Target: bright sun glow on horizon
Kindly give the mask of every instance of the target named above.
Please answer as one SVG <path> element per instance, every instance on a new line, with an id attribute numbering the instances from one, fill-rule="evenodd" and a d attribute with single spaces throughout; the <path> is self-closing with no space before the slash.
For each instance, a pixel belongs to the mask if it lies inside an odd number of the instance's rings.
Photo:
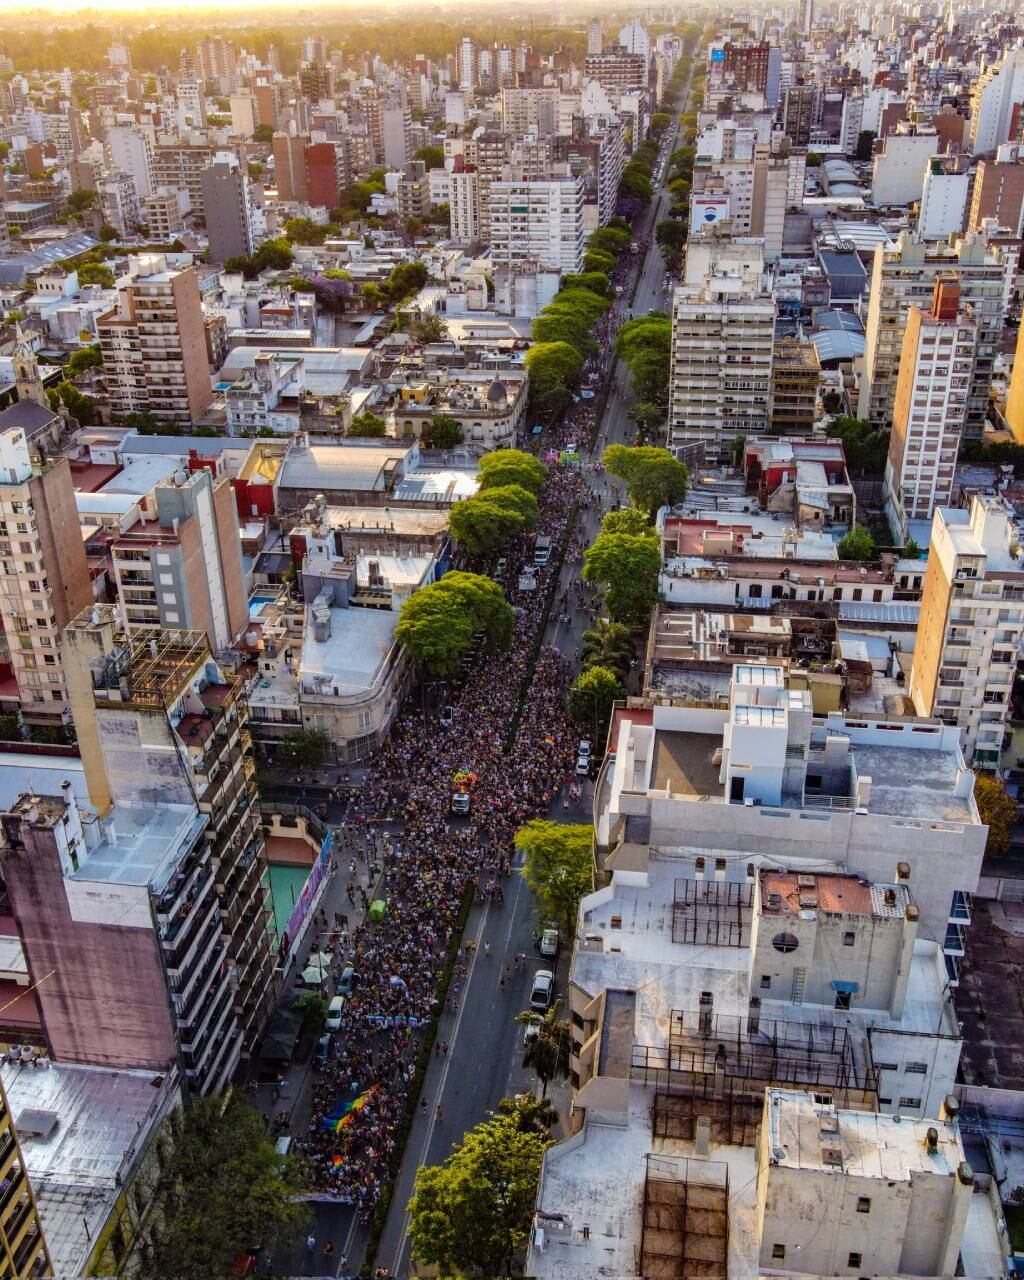
<path id="1" fill-rule="evenodd" d="M 269 3 L 254 3 L 250 0 L 203 0 L 202 4 L 186 0 L 176 4 L 168 0 L 51 0 L 44 8 L 30 0 L 15 0 L 5 3 L 0 0 L 0 9 L 5 17 L 59 18 L 63 16 L 87 16 L 91 13 L 101 20 L 117 14 L 173 17 L 179 21 L 192 15 L 205 19 L 229 9 L 235 15 L 242 11 L 256 19 L 268 15 L 281 21 L 281 8 Z M 314 9 L 355 7 L 357 0 L 299 0 L 298 4 L 289 8 L 289 17 L 293 19 Z M 359 6 L 364 13 L 367 8 L 392 9 L 407 8 L 417 4 L 417 0 L 369 0 Z M 445 7 L 459 6 L 465 0 L 446 0 Z"/>

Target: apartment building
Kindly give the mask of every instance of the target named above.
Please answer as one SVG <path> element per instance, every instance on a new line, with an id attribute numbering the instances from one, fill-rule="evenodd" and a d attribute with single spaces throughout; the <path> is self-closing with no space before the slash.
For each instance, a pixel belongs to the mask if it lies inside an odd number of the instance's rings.
<path id="1" fill-rule="evenodd" d="M 59 947 L 63 979 L 49 992 L 56 1028 L 42 1003 L 48 1038 L 61 1034 L 63 1058 L 112 1065 L 157 1067 L 176 1055 L 185 1080 L 195 1092 L 216 1091 L 259 1038 L 275 1005 L 277 978 L 270 927 L 265 840 L 260 816 L 244 677 L 214 659 L 203 633 L 169 629 L 136 637 L 119 629 L 115 608 L 99 605 L 76 618 L 68 629 L 73 707 L 95 819 L 77 817 L 70 790 L 49 805 L 45 831 L 30 841 L 37 853 L 9 852 L 19 865 L 6 876 L 31 972 L 47 972 Z M 136 977 L 139 999 L 124 1003 L 118 979 L 127 969 Z M 75 984 L 83 986 L 91 1017 L 73 996 Z M 29 805 L 24 825 L 36 831 L 44 812 L 33 822 Z M 70 958 L 64 948 L 79 948 L 79 959 Z M 28 860 L 38 881 L 24 872 Z"/>
<path id="2" fill-rule="evenodd" d="M 935 157 L 927 162 L 918 218 L 919 235 L 925 240 L 944 240 L 951 234 L 958 234 L 963 230 L 971 179 L 967 170 L 959 165 L 958 158 Z"/>
<path id="3" fill-rule="evenodd" d="M 929 161 L 939 153 L 941 143 L 936 131 L 908 125 L 901 121 L 896 132 L 883 137 L 881 148 L 874 156 L 871 188 L 872 200 L 877 206 L 908 205 L 921 199 Z"/>
<path id="4" fill-rule="evenodd" d="M 1024 629 L 1024 561 L 1013 511 L 1001 496 L 984 494 L 973 497 L 970 510 L 940 508 L 935 512 L 921 604 L 921 613 L 908 690 L 918 714 L 938 717 L 960 729 L 965 755 L 981 768 L 997 768 Z"/>
<path id="5" fill-rule="evenodd" d="M 624 711 L 613 728 L 608 807 L 598 819 L 600 844 L 629 843 L 629 823 L 634 817 L 648 819 L 635 830 L 650 829 L 641 844 L 664 850 L 684 842 L 703 856 L 721 851 L 729 867 L 741 856 L 778 857 L 799 872 L 809 860 L 835 861 L 874 881 L 905 883 L 920 916 L 920 936 L 941 948 L 951 981 L 955 981 L 962 942 L 946 932 L 971 918 L 964 905 L 976 888 L 986 834 L 973 799 L 973 773 L 966 767 L 955 725 L 908 719 L 895 724 L 878 714 L 813 713 L 808 694 L 774 666 L 735 666 L 727 702 L 710 710 L 685 697 L 635 717 Z M 632 848 L 621 857 L 641 856 Z"/>
<path id="6" fill-rule="evenodd" d="M 1024 149 L 1017 143 L 1007 143 L 998 148 L 995 159 L 982 159 L 978 164 L 974 179 L 968 223 L 969 230 L 981 230 L 987 219 L 994 219 L 998 226 L 1007 228 L 1015 235 L 1021 235 L 1024 222 Z"/>
<path id="7" fill-rule="evenodd" d="M 475 166 L 479 185 L 480 234 L 482 242 L 487 243 L 490 237 L 490 183 L 504 177 L 504 170 L 511 158 L 511 139 L 509 135 L 494 129 L 486 129 L 464 140 L 463 162 L 466 167 Z"/>
<path id="8" fill-rule="evenodd" d="M 202 173 L 214 161 L 215 149 L 211 144 L 159 139 L 153 151 L 153 179 L 155 188 L 166 187 L 187 192 L 191 212 L 201 218 L 205 216 L 202 182 Z"/>
<path id="9" fill-rule="evenodd" d="M 982 73 L 973 89 L 969 133 L 971 150 L 975 156 L 994 156 L 1001 144 L 1011 140 L 1011 126 L 1014 116 L 1014 108 L 1024 100 L 1024 49 L 1017 47 L 1008 50 L 1000 61 L 991 63 Z"/>
<path id="10" fill-rule="evenodd" d="M 300 427 L 300 405 L 304 384 L 304 360 L 301 355 L 274 351 L 260 351 L 254 356 L 253 368 L 242 371 L 224 391 L 227 418 L 228 434 L 257 433 L 262 429 L 269 428 L 277 433 L 294 433 Z"/>
<path id="11" fill-rule="evenodd" d="M 962 1188 L 950 1188 L 950 1170 L 960 1169 L 952 1102 L 962 1043 L 943 952 L 949 913 L 969 914 L 969 899 L 955 890 L 980 868 L 984 838 L 954 729 L 814 714 L 808 698 L 771 665 L 737 664 L 726 709 L 658 703 L 618 711 L 606 770 L 610 807 L 596 811 L 597 888 L 582 900 L 565 997 L 571 1021 L 572 1136 L 545 1154 L 527 1269 L 544 1280 L 556 1280 L 569 1256 L 576 1274 L 595 1274 L 603 1266 L 623 1277 L 689 1273 L 694 1258 L 709 1276 L 755 1275 L 774 1270 L 812 1274 L 952 1275 L 959 1255 L 971 1275 L 976 1241 L 963 1222 Z M 816 1110 L 815 1140 L 798 1143 L 778 1126 L 780 1090 L 809 1100 Z M 817 1157 L 857 1195 L 846 1214 L 846 1185 L 832 1182 L 827 1201 L 811 1168 Z M 912 1132 L 921 1154 L 905 1156 L 887 1129 Z M 994 1212 L 977 1227 L 989 1245 L 999 1239 Z M 907 1220 L 910 1196 L 929 1227 L 914 1231 Z M 831 1264 L 815 1250 L 820 1235 L 839 1253 Z M 928 1130 L 950 1128 L 932 1154 Z M 915 1178 L 925 1164 L 938 1176 Z M 780 1142 L 765 1151 L 765 1131 Z"/>
<path id="12" fill-rule="evenodd" d="M 404 166 L 403 173 L 396 186 L 396 207 L 399 219 L 423 218 L 430 208 L 430 186 L 424 161 L 412 161 Z"/>
<path id="13" fill-rule="evenodd" d="M 776 307 L 773 295 L 764 289 L 758 277 L 719 273 L 707 276 L 700 284 L 684 284 L 675 290 L 672 306 L 672 340 L 669 395 L 668 442 L 670 447 L 702 442 L 709 458 L 718 459 L 736 436 L 761 434 L 768 429 L 770 418 L 772 368 Z"/>
<path id="14" fill-rule="evenodd" d="M 712 71 L 719 71 L 718 79 L 724 84 L 740 90 L 767 94 L 772 50 L 768 42 L 764 41 L 757 44 L 743 44 L 728 42 L 724 45 L 721 58 L 712 57 Z"/>
<path id="15" fill-rule="evenodd" d="M 115 585 L 124 623 L 130 634 L 167 628 L 204 632 L 212 651 L 221 654 L 247 625 L 248 608 L 237 512 L 230 479 L 224 474 L 216 478 L 206 466 L 188 473 L 180 472 L 153 490 L 155 511 L 144 509 L 141 519 L 117 535 L 110 548 Z"/>
<path id="16" fill-rule="evenodd" d="M 97 318 L 97 332 L 114 412 L 122 414 L 146 410 L 159 418 L 178 423 L 191 423 L 200 417 L 212 399 L 201 298 L 195 268 L 169 269 L 163 255 L 141 255 L 130 259 L 130 280 L 119 288 L 117 307 Z"/>
<path id="17" fill-rule="evenodd" d="M 786 210 L 801 201 L 806 163 L 806 152 L 794 150 L 772 151 L 771 144 L 754 142 L 738 156 L 731 155 L 727 146 L 721 159 L 710 156 L 698 157 L 693 174 L 693 191 L 695 195 L 727 197 L 730 229 L 735 236 L 763 237 L 766 261 L 776 261 L 782 252 Z"/>
<path id="18" fill-rule="evenodd" d="M 129 174 L 119 170 L 113 170 L 96 180 L 96 190 L 100 213 L 104 221 L 113 228 L 121 239 L 134 235 L 140 220 L 140 204 L 134 181 Z"/>
<path id="19" fill-rule="evenodd" d="M 816 102 L 817 91 L 814 84 L 799 84 L 788 85 L 784 91 L 781 117 L 784 132 L 794 146 L 807 147 L 810 142 Z"/>
<path id="20" fill-rule="evenodd" d="M 601 53 L 586 56 L 584 60 L 584 80 L 595 80 L 610 92 L 646 90 L 648 85 L 648 61 L 642 54 L 630 52 L 622 46 L 607 46 Z"/>
<path id="21" fill-rule="evenodd" d="M 65 721 L 68 710 L 67 688 L 62 667 L 62 632 L 68 621 L 93 601 L 90 580 L 81 536 L 70 465 L 66 458 L 34 456 L 23 430 L 11 428 L 0 435 L 0 616 L 22 715 L 30 723 L 58 725 Z"/>
<path id="22" fill-rule="evenodd" d="M 563 177 L 521 182 L 506 180 L 493 181 L 489 184 L 490 240 L 492 261 L 497 266 L 510 268 L 524 262 L 532 262 L 541 267 L 566 273 L 578 272 L 582 264 L 584 248 L 584 224 L 583 220 L 584 186 L 582 178 Z"/>
<path id="23" fill-rule="evenodd" d="M 30 1184 L 23 1153 L 6 1088 L 0 1083 L 0 1272 L 14 1280 L 38 1280 L 55 1274 L 41 1224 L 33 1188 Z"/>
<path id="24" fill-rule="evenodd" d="M 1012 372 L 1008 390 L 1005 414 L 1006 420 L 1015 440 L 1019 443 L 1024 441 L 1024 324 L 1019 329 Z"/>
<path id="25" fill-rule="evenodd" d="M 928 242 L 903 230 L 895 246 L 879 244 L 875 250 L 868 305 L 863 365 L 858 398 L 858 415 L 882 426 L 891 424 L 903 340 L 910 304 L 929 305 L 937 276 L 959 281 L 961 306 L 970 307 L 978 330 L 964 429 L 965 437 L 981 436 L 986 418 L 996 345 L 1003 326 L 1004 302 L 1008 273 L 1013 269 L 1007 252 L 999 245 L 987 245 L 981 233 L 969 233 L 952 246 Z"/>
<path id="26" fill-rule="evenodd" d="M 911 304 L 905 331 L 893 411 L 893 423 L 885 475 L 886 502 L 891 524 L 901 546 L 910 538 L 910 522 L 931 520 L 936 507 L 951 504 L 957 458 L 965 424 L 977 326 L 969 310 L 961 309 L 959 283 L 941 278 L 935 281 L 933 302 L 927 310 Z"/>
<path id="27" fill-rule="evenodd" d="M 820 377 L 820 362 L 814 342 L 792 338 L 783 338 L 775 342 L 772 357 L 771 390 L 771 429 L 785 435 L 805 436 L 812 432 L 816 419 Z"/>
<path id="28" fill-rule="evenodd" d="M 272 144 L 276 187 L 279 201 L 287 203 L 296 202 L 304 203 L 307 199 L 307 183 L 305 161 L 305 149 L 308 139 L 282 132 L 277 132 L 273 135 Z"/>
<path id="29" fill-rule="evenodd" d="M 542 137 L 557 133 L 560 91 L 556 86 L 537 88 L 502 88 L 500 101 L 502 131 L 514 136 L 520 136 L 532 132 Z"/>
<path id="30" fill-rule="evenodd" d="M 127 173 L 132 179 L 138 200 L 142 200 L 152 195 L 155 188 L 153 150 L 150 132 L 137 126 L 125 125 L 114 125 L 107 130 L 104 140 L 104 151 L 107 167 Z"/>
<path id="31" fill-rule="evenodd" d="M 955 1096 L 941 1117 L 933 1119 L 871 1114 L 842 1107 L 813 1090 L 767 1089 L 757 1153 L 757 1212 L 760 1268 L 820 1276 L 842 1274 L 952 1277 L 959 1274 L 960 1257 L 975 1190 L 974 1174 L 964 1155 Z M 814 1205 L 829 1205 L 827 1213 L 803 1212 Z"/>
<path id="32" fill-rule="evenodd" d="M 243 173 L 235 156 L 222 153 L 202 175 L 204 209 L 210 260 L 215 263 L 223 263 L 234 256 L 249 256 L 255 246 L 248 176 Z"/>
<path id="33" fill-rule="evenodd" d="M 143 201 L 140 210 L 140 215 L 145 223 L 151 240 L 157 243 L 168 243 L 178 237 L 184 226 L 177 191 L 166 188 L 162 188 Z"/>

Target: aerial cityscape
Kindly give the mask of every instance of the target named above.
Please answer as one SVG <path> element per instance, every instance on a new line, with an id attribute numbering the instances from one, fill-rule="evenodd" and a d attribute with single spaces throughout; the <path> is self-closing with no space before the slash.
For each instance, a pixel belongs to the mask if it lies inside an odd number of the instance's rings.
<path id="1" fill-rule="evenodd" d="M 758 1280 L 763 1277 L 1013 1278 L 1024 1265 L 1024 9 L 987 0 L 789 0 L 778 4 L 328 5 L 205 8 L 59 0 L 47 8 L 0 6 L 0 1280 L 226 1280 L 230 1277 L 531 1277 L 537 1280 Z"/>

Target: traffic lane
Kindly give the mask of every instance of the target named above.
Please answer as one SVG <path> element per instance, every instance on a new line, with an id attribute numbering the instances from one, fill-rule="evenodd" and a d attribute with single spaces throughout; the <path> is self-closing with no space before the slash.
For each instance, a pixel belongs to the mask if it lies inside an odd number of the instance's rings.
<path id="1" fill-rule="evenodd" d="M 477 962 L 462 996 L 463 1006 L 460 1033 L 450 1048 L 451 1066 L 441 1099 L 442 1113 L 435 1125 L 428 1148 L 427 1163 L 437 1163 L 448 1155 L 452 1145 L 496 1108 L 521 1062 L 523 1028 L 514 1022 L 515 1015 L 528 1007 L 534 972 L 544 966 L 533 946 L 535 923 L 533 898 L 518 867 L 507 883 L 504 905 L 492 904 L 477 933 Z M 514 961 L 517 953 L 525 958 L 516 969 Z M 481 1070 L 482 1063 L 494 1063 L 492 1070 Z M 485 942 L 490 944 L 490 954 L 486 955 Z"/>
<path id="2" fill-rule="evenodd" d="M 446 1012 L 440 1022 L 437 1039 L 442 1048 L 434 1053 L 424 1089 L 425 1105 L 421 1104 L 394 1196 L 401 1210 L 398 1229 L 387 1230 L 378 1255 L 397 1277 L 412 1273 L 408 1257 L 408 1216 L 405 1209 L 413 1192 L 416 1167 L 444 1162 L 455 1143 L 496 1109 L 502 1097 L 529 1087 L 529 1077 L 521 1067 L 523 1028 L 514 1022 L 515 1013 L 528 1006 L 534 971 L 542 965 L 531 962 L 540 956 L 533 949 L 534 916 L 532 896 L 518 866 L 503 884 L 505 900 L 501 906 L 490 903 L 472 913 L 463 936 L 476 943 L 460 993 L 457 1013 Z M 499 981 L 503 966 L 511 965 L 503 991 Z M 515 954 L 525 954 L 527 962 L 514 969 Z M 485 954 L 484 942 L 490 942 L 490 955 Z M 416 1156 L 415 1163 L 407 1158 L 412 1151 Z"/>
<path id="3" fill-rule="evenodd" d="M 334 1276 L 347 1274 L 350 1269 L 347 1265 L 347 1253 L 356 1222 L 354 1206 L 333 1202 L 309 1201 L 310 1219 L 300 1239 L 293 1245 L 279 1247 L 271 1257 L 261 1257 L 255 1273 L 270 1276 Z M 315 1242 L 312 1250 L 307 1247 L 307 1240 L 311 1235 Z M 331 1254 L 324 1251 L 329 1241 L 333 1247 Z"/>

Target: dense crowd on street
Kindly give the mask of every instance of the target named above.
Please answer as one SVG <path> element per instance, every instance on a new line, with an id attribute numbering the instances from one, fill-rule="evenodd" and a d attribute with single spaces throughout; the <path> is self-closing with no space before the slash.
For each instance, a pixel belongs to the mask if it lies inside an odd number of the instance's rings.
<path id="1" fill-rule="evenodd" d="M 299 1141 L 317 1191 L 355 1203 L 367 1217 L 381 1193 L 414 1076 L 418 1037 L 436 1010 L 437 991 L 448 948 L 466 892 L 485 893 L 511 873 L 514 833 L 528 819 L 545 814 L 572 777 L 576 735 L 564 709 L 571 664 L 549 645 L 533 654 L 549 591 L 545 570 L 532 589 L 519 589 L 519 569 L 530 561 L 530 544 L 523 538 L 508 553 L 508 597 L 516 613 L 510 651 L 482 657 L 460 684 L 461 676 L 449 683 L 447 699 L 455 709 L 454 723 L 445 728 L 437 715 L 407 706 L 353 803 L 339 853 L 344 860 L 378 821 L 399 825 L 399 833 L 382 841 L 386 919 L 380 924 L 363 923 L 340 937 L 336 966 L 351 963 L 358 977 L 327 1060 L 317 1078 L 309 1133 Z M 551 463 L 539 500 L 539 527 L 558 546 L 564 541 L 572 507 L 588 495 L 581 464 Z M 476 777 L 469 817 L 454 820 L 450 812 L 454 774 L 467 769 Z M 583 401 L 571 410 L 559 431 L 583 443 L 594 430 L 593 409 Z M 356 1098 L 363 1100 L 336 1132 L 327 1119 Z M 512 751 L 505 744 L 518 716 Z"/>
<path id="2" fill-rule="evenodd" d="M 437 1011 L 439 982 L 464 898 L 501 895 L 502 880 L 511 874 L 514 834 L 528 819 L 546 815 L 559 796 L 580 794 L 572 773 L 578 732 L 565 711 L 571 658 L 547 643 L 536 649 L 557 560 L 529 587 L 519 572 L 531 562 L 532 542 L 522 537 L 507 552 L 507 596 L 516 613 L 509 651 L 482 655 L 467 674 L 449 681 L 445 697 L 456 713 L 450 726 L 411 699 L 350 806 L 339 856 L 359 858 L 364 845 L 380 849 L 387 914 L 382 924 L 365 922 L 340 935 L 334 970 L 350 964 L 358 975 L 329 1054 L 318 1075 L 308 1133 L 296 1144 L 307 1160 L 316 1192 L 355 1204 L 367 1222 L 385 1184 L 415 1074 L 419 1037 Z M 601 474 L 600 464 L 587 459 L 599 433 L 600 389 L 612 366 L 614 336 L 631 311 L 620 296 L 595 329 L 596 348 L 583 369 L 583 390 L 556 424 L 519 442 L 549 463 L 539 502 L 538 530 L 565 547 L 569 563 L 579 563 L 585 546 L 580 529 L 566 538 L 573 506 L 603 508 L 588 483 L 587 473 Z M 579 581 L 552 595 L 556 617 L 576 606 L 593 613 L 596 591 Z M 453 777 L 464 770 L 475 776 L 469 817 L 452 819 Z M 466 969 L 460 961 L 448 993 L 448 1010 L 457 1010 Z M 359 1101 L 339 1129 L 329 1118 Z M 395 835 L 374 836 L 379 824 L 398 829 Z M 629 268 L 622 267 L 613 283 L 626 283 Z"/>

